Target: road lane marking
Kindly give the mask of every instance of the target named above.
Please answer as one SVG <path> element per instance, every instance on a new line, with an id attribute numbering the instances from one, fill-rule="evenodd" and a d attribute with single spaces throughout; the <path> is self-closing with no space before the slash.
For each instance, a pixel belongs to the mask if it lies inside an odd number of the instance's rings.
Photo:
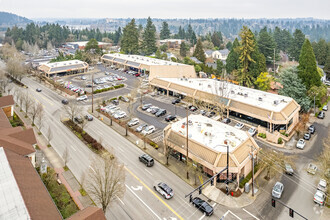
<path id="1" fill-rule="evenodd" d="M 154 175 L 146 169 L 143 169 L 152 176 Z"/>
<path id="2" fill-rule="evenodd" d="M 215 202 L 212 206 L 214 208 L 216 204 Z"/>
<path id="3" fill-rule="evenodd" d="M 131 187 L 127 187 L 129 186 L 125 184 L 128 189 L 143 203 L 157 218 L 161 220 L 161 219 L 147 204 L 131 189 L 129 188 Z"/>
<path id="4" fill-rule="evenodd" d="M 142 192 L 143 187 L 141 186 L 136 186 L 138 187 L 131 186 L 131 188 L 135 191 L 141 190 Z"/>
<path id="5" fill-rule="evenodd" d="M 124 168 L 136 179 L 147 189 L 160 201 L 171 211 L 180 219 L 183 220 L 183 218 L 171 207 L 164 201 L 151 189 L 143 182 L 131 171 L 125 166 Z"/>
<path id="6" fill-rule="evenodd" d="M 261 220 L 255 216 L 251 213 L 245 209 L 243 208 L 244 211 L 254 218 L 258 220 Z"/>
<path id="7" fill-rule="evenodd" d="M 124 205 L 125 205 L 123 201 L 116 195 L 116 198 Z"/>
<path id="8" fill-rule="evenodd" d="M 206 216 L 204 212 L 203 216 L 202 216 L 198 219 L 201 220 Z"/>
<path id="9" fill-rule="evenodd" d="M 45 96 L 40 96 L 45 100 L 49 103 L 49 104 L 53 106 L 54 105 L 49 99 L 44 97 Z"/>
<path id="10" fill-rule="evenodd" d="M 77 151 L 73 145 L 70 146 L 72 147 L 74 151 Z"/>

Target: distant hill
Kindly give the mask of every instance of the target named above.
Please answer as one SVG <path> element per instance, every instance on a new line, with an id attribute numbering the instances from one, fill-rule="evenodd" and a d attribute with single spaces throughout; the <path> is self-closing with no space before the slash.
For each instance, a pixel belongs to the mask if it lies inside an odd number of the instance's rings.
<path id="1" fill-rule="evenodd" d="M 0 12 L 0 26 L 3 27 L 9 27 L 15 25 L 19 26 L 27 24 L 32 22 L 32 20 L 26 18 L 18 15 L 6 12 Z"/>

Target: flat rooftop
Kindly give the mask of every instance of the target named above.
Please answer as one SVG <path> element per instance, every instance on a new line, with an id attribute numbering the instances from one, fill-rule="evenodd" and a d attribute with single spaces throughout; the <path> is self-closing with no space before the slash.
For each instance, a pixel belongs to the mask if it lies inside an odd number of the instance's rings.
<path id="1" fill-rule="evenodd" d="M 75 44 L 79 46 L 87 46 L 85 45 L 89 42 L 87 41 L 79 41 L 77 42 L 66 42 L 66 44 Z M 98 45 L 108 45 L 112 43 L 101 42 L 98 42 Z"/>
<path id="2" fill-rule="evenodd" d="M 158 78 L 160 79 L 169 82 L 177 84 L 183 86 L 195 89 L 212 94 L 216 95 L 233 100 L 239 102 L 275 112 L 279 112 L 289 104 L 293 99 L 289 97 L 266 92 L 237 85 L 223 81 L 213 80 L 215 79 L 195 78 Z"/>
<path id="3" fill-rule="evenodd" d="M 153 58 L 151 58 L 139 55 L 129 55 L 117 53 L 112 53 L 114 54 L 105 54 L 103 57 L 103 58 L 112 60 L 123 63 L 127 62 L 131 62 L 140 64 L 151 65 L 162 65 L 171 66 L 169 65 L 176 66 L 182 66 L 187 64 L 176 63 L 176 62 L 169 61 Z"/>
<path id="4" fill-rule="evenodd" d="M 200 115 L 190 115 L 188 118 L 189 122 L 188 133 L 189 140 L 193 140 L 218 152 L 227 152 L 227 148 L 224 143 L 226 139 L 229 144 L 229 151 L 231 152 L 241 145 L 245 140 L 249 138 L 248 134 L 244 131 L 240 130 L 228 125 Z M 186 121 L 186 117 L 176 122 L 171 125 L 171 129 L 176 132 L 186 136 L 186 129 L 185 125 Z"/>

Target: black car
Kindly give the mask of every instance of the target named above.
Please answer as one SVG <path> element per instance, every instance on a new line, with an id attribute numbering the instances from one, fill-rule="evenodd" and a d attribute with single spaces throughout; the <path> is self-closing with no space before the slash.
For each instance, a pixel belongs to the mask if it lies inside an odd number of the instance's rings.
<path id="1" fill-rule="evenodd" d="M 181 99 L 179 98 L 175 99 L 172 101 L 172 104 L 176 104 L 181 102 Z"/>
<path id="2" fill-rule="evenodd" d="M 153 105 L 150 103 L 148 104 L 146 104 L 142 106 L 142 110 L 144 111 L 151 107 Z"/>
<path id="3" fill-rule="evenodd" d="M 154 165 L 154 159 L 150 156 L 148 154 L 144 154 L 140 156 L 139 157 L 139 161 L 143 163 L 148 167 L 150 167 Z"/>
<path id="4" fill-rule="evenodd" d="M 41 92 L 42 90 L 39 88 L 36 89 L 37 92 Z"/>
<path id="5" fill-rule="evenodd" d="M 153 114 L 156 114 L 160 109 L 159 108 L 155 108 L 151 110 L 152 115 Z"/>
<path id="6" fill-rule="evenodd" d="M 112 100 L 111 103 L 115 105 L 119 105 L 119 101 L 116 99 Z"/>
<path id="7" fill-rule="evenodd" d="M 323 111 L 319 112 L 318 116 L 317 117 L 317 118 L 322 119 L 324 119 L 325 115 L 325 114 Z"/>
<path id="8" fill-rule="evenodd" d="M 212 111 L 213 112 L 209 112 L 205 115 L 210 118 L 214 116 L 216 113 Z"/>
<path id="9" fill-rule="evenodd" d="M 311 134 L 309 133 L 305 133 L 303 139 L 308 140 L 310 140 L 311 136 Z"/>
<path id="10" fill-rule="evenodd" d="M 205 114 L 206 116 L 207 111 L 205 110 L 200 110 L 200 114 L 204 116 Z"/>
<path id="11" fill-rule="evenodd" d="M 207 216 L 211 216 L 213 213 L 213 208 L 210 204 L 203 200 L 198 197 L 195 197 L 192 201 L 193 205 L 198 208 L 201 212 L 205 213 Z"/>
<path id="12" fill-rule="evenodd" d="M 83 118 L 80 116 L 76 116 L 74 119 L 74 121 L 78 123 L 79 124 L 81 124 L 83 122 Z"/>
<path id="13" fill-rule="evenodd" d="M 65 105 L 69 103 L 67 99 L 63 99 L 62 102 L 62 104 L 66 104 Z"/>
<path id="14" fill-rule="evenodd" d="M 166 114 L 166 110 L 165 109 L 162 109 L 158 110 L 158 112 L 154 115 L 157 117 L 158 117 L 162 116 Z"/>
<path id="15" fill-rule="evenodd" d="M 169 115 L 165 117 L 165 121 L 169 122 L 175 120 L 176 118 L 176 116 L 174 115 Z"/>
<path id="16" fill-rule="evenodd" d="M 228 118 L 224 118 L 222 121 L 223 123 L 228 124 L 232 121 Z"/>
<path id="17" fill-rule="evenodd" d="M 308 127 L 308 131 L 312 134 L 316 133 L 315 132 L 315 126 L 313 125 L 311 125 Z"/>

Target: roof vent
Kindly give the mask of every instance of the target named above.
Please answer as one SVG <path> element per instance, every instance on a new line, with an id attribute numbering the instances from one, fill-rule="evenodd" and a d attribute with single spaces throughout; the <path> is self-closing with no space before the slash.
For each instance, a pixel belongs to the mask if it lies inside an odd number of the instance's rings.
<path id="1" fill-rule="evenodd" d="M 279 101 L 278 100 L 274 100 L 274 105 L 278 105 L 279 103 Z"/>
<path id="2" fill-rule="evenodd" d="M 262 101 L 263 100 L 261 96 L 260 98 L 259 96 L 258 101 Z"/>
<path id="3" fill-rule="evenodd" d="M 211 88 L 211 85 L 209 83 L 208 88 Z"/>
<path id="4" fill-rule="evenodd" d="M 203 85 L 201 84 L 203 83 L 199 83 L 199 86 Z"/>
<path id="5" fill-rule="evenodd" d="M 191 79 L 189 82 L 190 83 L 192 83 Z"/>
<path id="6" fill-rule="evenodd" d="M 248 97 L 248 93 L 246 93 L 245 92 L 244 97 Z"/>
<path id="7" fill-rule="evenodd" d="M 231 94 L 235 94 L 235 91 L 233 90 L 231 90 Z"/>

